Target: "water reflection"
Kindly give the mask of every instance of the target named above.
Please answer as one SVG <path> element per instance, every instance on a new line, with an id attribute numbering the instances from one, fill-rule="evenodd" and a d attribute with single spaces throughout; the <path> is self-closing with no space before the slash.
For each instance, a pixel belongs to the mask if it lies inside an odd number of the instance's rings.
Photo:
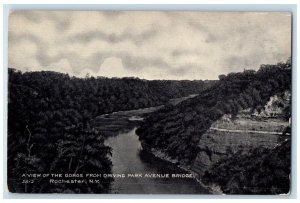
<path id="1" fill-rule="evenodd" d="M 112 173 L 117 174 L 125 174 L 127 178 L 115 178 L 115 179 L 112 185 L 111 193 L 134 194 L 206 194 L 209 192 L 199 185 L 196 180 L 189 178 L 172 178 L 170 174 L 185 174 L 185 172 L 175 166 L 176 165 L 157 158 L 150 153 L 142 149 L 139 139 L 135 132 L 136 128 L 135 128 L 130 131 L 125 133 L 119 133 L 118 136 L 109 137 L 106 141 L 106 143 L 113 148 L 112 162 L 113 164 Z M 169 178 L 163 177 L 163 174 L 169 174 Z M 160 173 L 161 177 L 154 177 L 156 176 Z"/>

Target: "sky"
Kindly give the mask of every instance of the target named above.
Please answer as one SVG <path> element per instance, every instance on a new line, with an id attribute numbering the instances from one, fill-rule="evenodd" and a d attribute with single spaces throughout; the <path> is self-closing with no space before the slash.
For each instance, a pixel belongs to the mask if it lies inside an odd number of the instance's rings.
<path id="1" fill-rule="evenodd" d="M 11 11 L 9 18 L 8 61 L 9 67 L 23 71 L 37 71 L 46 70 L 67 73 L 72 76 L 84 77 L 88 74 L 95 77 L 99 76 L 110 77 L 137 77 L 151 80 L 155 79 L 194 80 L 217 79 L 219 75 L 251 69 L 257 70 L 261 64 L 275 64 L 279 62 L 285 62 L 291 55 L 291 14 L 286 12 L 169 12 L 115 11 L 106 12 L 90 11 Z"/>

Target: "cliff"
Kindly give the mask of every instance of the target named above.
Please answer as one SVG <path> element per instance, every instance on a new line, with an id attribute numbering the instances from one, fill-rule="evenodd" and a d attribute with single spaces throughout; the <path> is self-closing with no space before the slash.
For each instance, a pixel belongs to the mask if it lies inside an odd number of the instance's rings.
<path id="1" fill-rule="evenodd" d="M 289 124 L 287 121 L 281 118 L 265 118 L 257 116 L 253 117 L 241 117 L 234 119 L 230 118 L 227 116 L 223 116 L 220 120 L 216 121 L 206 133 L 201 138 L 198 145 L 199 151 L 195 160 L 191 165 L 191 170 L 197 173 L 201 176 L 216 163 L 221 160 L 229 157 L 236 153 L 246 153 L 255 148 L 274 148 L 278 143 L 279 138 Z"/>
<path id="2" fill-rule="evenodd" d="M 197 173 L 201 176 L 215 164 L 221 160 L 230 157 L 236 153 L 245 154 L 256 148 L 272 149 L 282 142 L 286 130 L 290 125 L 290 101 L 291 94 L 289 90 L 284 92 L 271 96 L 265 106 L 255 109 L 249 109 L 241 110 L 238 114 L 233 117 L 229 114 L 225 114 L 218 120 L 213 123 L 208 131 L 202 135 L 198 143 L 199 151 L 195 160 L 191 165 L 191 170 Z"/>

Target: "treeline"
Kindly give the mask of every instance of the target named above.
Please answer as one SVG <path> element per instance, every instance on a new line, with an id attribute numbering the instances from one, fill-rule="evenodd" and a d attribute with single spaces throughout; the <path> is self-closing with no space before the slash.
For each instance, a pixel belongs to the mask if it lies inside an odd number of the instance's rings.
<path id="1" fill-rule="evenodd" d="M 217 163 L 213 166 L 211 171 L 207 171 L 202 178 L 203 183 L 211 185 L 211 184 L 215 184 L 219 185 L 225 194 L 288 194 L 290 190 L 291 155 L 291 146 L 290 139 L 288 139 L 279 146 L 273 149 L 256 148 L 249 152 L 245 153 L 238 153 Z"/>
<path id="2" fill-rule="evenodd" d="M 171 157 L 178 159 L 181 163 L 190 164 L 195 158 L 199 150 L 198 143 L 201 136 L 210 128 L 211 124 L 225 114 L 229 114 L 236 115 L 240 110 L 249 108 L 253 109 L 262 109 L 271 96 L 291 89 L 291 65 L 288 61 L 287 63 L 280 63 L 276 65 L 262 65 L 258 71 L 248 70 L 238 73 L 230 73 L 227 75 L 220 75 L 219 80 L 214 86 L 204 91 L 198 96 L 185 101 L 174 107 L 168 106 L 149 116 L 137 131 L 140 140 L 145 148 L 155 148 L 161 150 Z"/>
<path id="3" fill-rule="evenodd" d="M 198 93 L 212 84 L 201 81 L 147 81 L 134 78 L 113 79 L 88 77 L 84 79 L 72 77 L 66 74 L 45 71 L 39 72 L 29 72 L 23 73 L 13 69 L 9 69 L 8 112 L 8 187 L 11 192 L 44 193 L 52 192 L 81 193 L 103 193 L 108 192 L 111 179 L 100 178 L 101 184 L 91 184 L 87 182 L 83 184 L 49 184 L 49 178 L 27 178 L 26 174 L 51 173 L 74 174 L 85 173 L 111 173 L 111 162 L 109 156 L 112 149 L 104 145 L 104 137 L 90 125 L 91 119 L 100 114 L 116 111 L 148 107 L 162 104 L 172 98 Z"/>
<path id="4" fill-rule="evenodd" d="M 78 108 L 79 104 L 84 109 L 96 115 L 123 110 L 129 110 L 160 105 L 166 103 L 169 99 L 187 96 L 191 94 L 196 94 L 213 85 L 213 81 L 203 81 L 199 80 L 191 81 L 179 81 L 157 80 L 149 81 L 136 78 L 112 78 L 112 79 L 101 77 L 88 77 L 84 79 L 80 78 L 72 77 L 66 74 L 46 71 L 36 72 L 27 72 L 22 74 L 21 72 L 10 69 L 10 79 L 12 84 L 17 85 L 22 85 L 28 87 L 34 87 L 35 91 L 39 93 L 38 97 L 43 98 L 43 108 L 48 108 L 48 103 L 58 99 L 57 107 L 69 106 L 73 108 Z M 53 106 L 55 110 L 57 106 Z"/>

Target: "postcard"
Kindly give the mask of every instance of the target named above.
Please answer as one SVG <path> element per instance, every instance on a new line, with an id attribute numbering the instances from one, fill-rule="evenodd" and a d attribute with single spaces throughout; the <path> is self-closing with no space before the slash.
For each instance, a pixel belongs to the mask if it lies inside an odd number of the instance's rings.
<path id="1" fill-rule="evenodd" d="M 151 194 L 290 194 L 291 154 L 291 75 L 292 71 L 291 44 L 291 12 L 246 12 L 158 11 L 78 11 L 12 10 L 9 15 L 8 42 L 8 127 L 7 187 L 10 193 Z"/>

